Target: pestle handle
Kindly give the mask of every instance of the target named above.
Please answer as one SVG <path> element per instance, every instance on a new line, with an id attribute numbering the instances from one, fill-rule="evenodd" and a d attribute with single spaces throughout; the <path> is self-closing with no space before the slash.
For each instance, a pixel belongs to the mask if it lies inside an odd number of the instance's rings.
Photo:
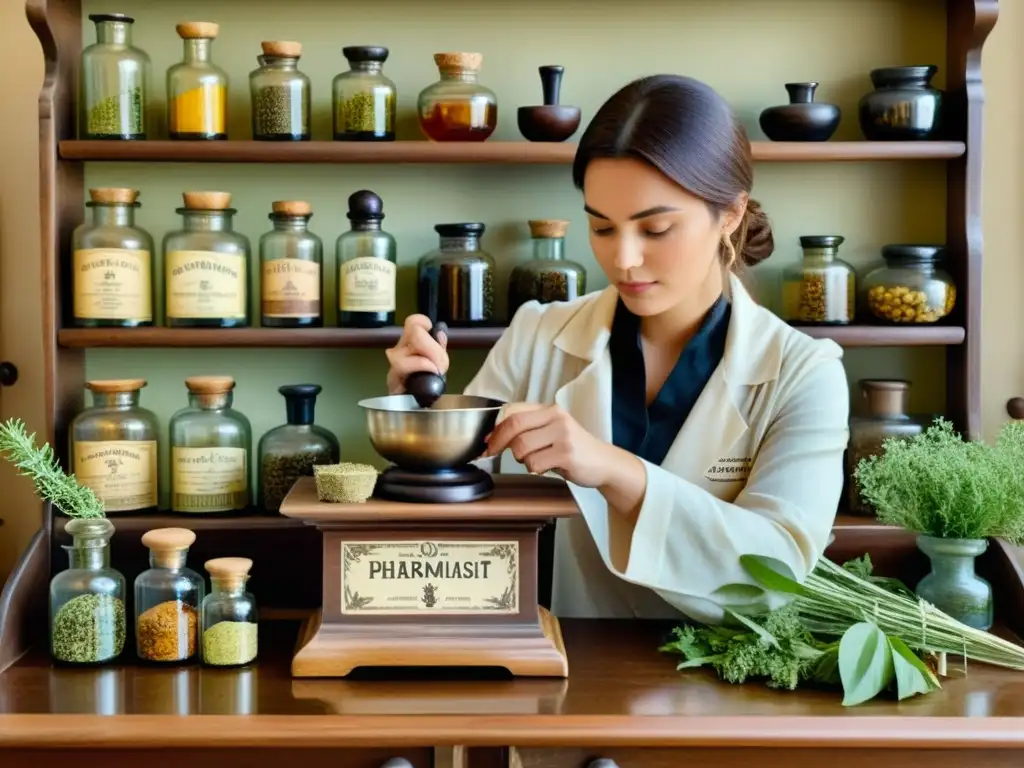
<path id="1" fill-rule="evenodd" d="M 405 385 L 406 391 L 414 397 L 418 405 L 422 408 L 429 408 L 444 394 L 446 386 L 445 376 L 427 372 L 416 372 L 407 377 Z M 431 327 L 430 334 L 432 338 L 440 343 L 439 337 L 442 333 L 447 334 L 448 328 L 444 322 L 438 321 Z"/>
<path id="2" fill-rule="evenodd" d="M 548 65 L 539 67 L 539 71 L 542 83 L 544 106 L 553 106 L 559 104 L 561 83 L 564 71 L 564 67 L 560 65 Z"/>

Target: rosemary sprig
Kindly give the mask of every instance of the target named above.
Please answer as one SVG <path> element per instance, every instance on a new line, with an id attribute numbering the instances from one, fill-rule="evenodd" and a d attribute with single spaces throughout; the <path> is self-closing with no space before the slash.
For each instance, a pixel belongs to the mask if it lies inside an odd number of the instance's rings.
<path id="1" fill-rule="evenodd" d="M 35 442 L 35 433 L 27 435 L 24 423 L 19 419 L 11 419 L 0 425 L 0 450 L 10 462 L 16 466 L 20 474 L 32 478 L 36 494 L 42 499 L 51 503 L 67 516 L 78 518 L 105 518 L 104 505 L 89 488 L 79 484 L 74 476 L 63 472 L 53 450 L 48 443 L 39 448 Z"/>

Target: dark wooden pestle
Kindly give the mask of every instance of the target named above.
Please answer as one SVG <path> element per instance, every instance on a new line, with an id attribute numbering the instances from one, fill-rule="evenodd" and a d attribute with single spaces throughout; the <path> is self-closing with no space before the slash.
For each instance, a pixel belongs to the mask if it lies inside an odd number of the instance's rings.
<path id="1" fill-rule="evenodd" d="M 537 142 L 561 142 L 573 135 L 579 126 L 581 114 L 578 107 L 559 104 L 561 83 L 565 68 L 560 65 L 546 65 L 539 68 L 543 92 L 544 105 L 520 107 L 517 112 L 517 121 L 521 133 L 527 140 Z"/>
<path id="2" fill-rule="evenodd" d="M 430 408 L 445 393 L 446 381 L 443 375 L 427 372 L 416 372 L 407 377 L 405 385 L 407 393 L 412 395 L 421 408 Z M 447 334 L 448 330 L 446 323 L 438 321 L 434 324 L 430 332 L 431 337 L 436 341 L 440 341 L 439 337 L 442 333 Z"/>

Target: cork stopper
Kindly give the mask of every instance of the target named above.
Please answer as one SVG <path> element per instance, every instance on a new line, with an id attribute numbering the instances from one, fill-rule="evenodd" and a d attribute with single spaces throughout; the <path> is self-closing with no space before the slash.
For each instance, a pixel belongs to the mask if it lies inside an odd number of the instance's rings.
<path id="1" fill-rule="evenodd" d="M 248 558 L 232 557 L 225 557 L 208 560 L 204 566 L 212 580 L 219 581 L 229 587 L 238 587 L 244 584 L 246 579 L 253 564 L 252 560 Z"/>
<path id="2" fill-rule="evenodd" d="M 219 33 L 219 24 L 212 22 L 185 22 L 176 25 L 176 31 L 182 39 L 215 39 Z"/>
<path id="3" fill-rule="evenodd" d="M 198 376 L 185 379 L 186 386 L 190 393 L 197 394 L 219 394 L 231 391 L 235 385 L 234 377 L 226 376 Z"/>
<path id="4" fill-rule="evenodd" d="M 185 208 L 195 210 L 227 210 L 230 206 L 232 197 L 231 193 L 216 191 L 192 191 L 183 193 L 183 199 Z"/>
<path id="5" fill-rule="evenodd" d="M 305 201 L 274 201 L 272 204 L 272 213 L 293 216 L 306 216 L 311 215 L 312 211 L 311 204 Z"/>
<path id="6" fill-rule="evenodd" d="M 862 395 L 869 413 L 874 416 L 884 417 L 905 416 L 909 391 L 909 382 L 904 380 L 888 379 L 866 379 L 859 382 Z"/>
<path id="7" fill-rule="evenodd" d="M 92 203 L 111 204 L 134 204 L 139 194 L 138 190 L 126 188 L 94 188 L 89 190 L 90 199 Z"/>
<path id="8" fill-rule="evenodd" d="M 438 53 L 434 54 L 434 60 L 439 70 L 478 71 L 481 69 L 483 57 L 481 53 L 460 52 L 452 52 L 448 53 Z"/>
<path id="9" fill-rule="evenodd" d="M 565 238 L 570 221 L 566 220 L 529 220 L 528 224 L 533 238 Z"/>
<path id="10" fill-rule="evenodd" d="M 115 380 L 94 380 L 86 382 L 86 388 L 92 392 L 97 393 L 113 393 L 134 392 L 139 390 L 147 385 L 146 379 L 117 379 Z"/>
<path id="11" fill-rule="evenodd" d="M 302 48 L 301 43 L 293 41 L 262 41 L 261 46 L 264 54 L 269 56 L 290 57 L 297 58 L 301 56 Z"/>
<path id="12" fill-rule="evenodd" d="M 142 544 L 151 551 L 153 561 L 155 565 L 167 567 L 179 567 L 184 564 L 183 558 L 184 554 L 196 539 L 196 534 L 187 528 L 157 528 L 146 532 L 141 538 Z"/>

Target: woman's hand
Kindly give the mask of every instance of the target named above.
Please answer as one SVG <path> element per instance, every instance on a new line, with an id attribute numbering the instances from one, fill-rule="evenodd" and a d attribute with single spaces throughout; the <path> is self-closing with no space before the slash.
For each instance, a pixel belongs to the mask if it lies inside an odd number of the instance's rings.
<path id="1" fill-rule="evenodd" d="M 385 350 L 390 367 L 387 377 L 387 386 L 390 394 L 401 394 L 405 392 L 405 381 L 410 374 L 418 372 L 445 374 L 449 366 L 449 360 L 446 350 L 447 338 L 445 334 L 440 334 L 440 342 L 434 340 L 430 334 L 432 324 L 428 317 L 421 314 L 413 314 L 406 318 L 402 335 L 395 347 Z"/>

